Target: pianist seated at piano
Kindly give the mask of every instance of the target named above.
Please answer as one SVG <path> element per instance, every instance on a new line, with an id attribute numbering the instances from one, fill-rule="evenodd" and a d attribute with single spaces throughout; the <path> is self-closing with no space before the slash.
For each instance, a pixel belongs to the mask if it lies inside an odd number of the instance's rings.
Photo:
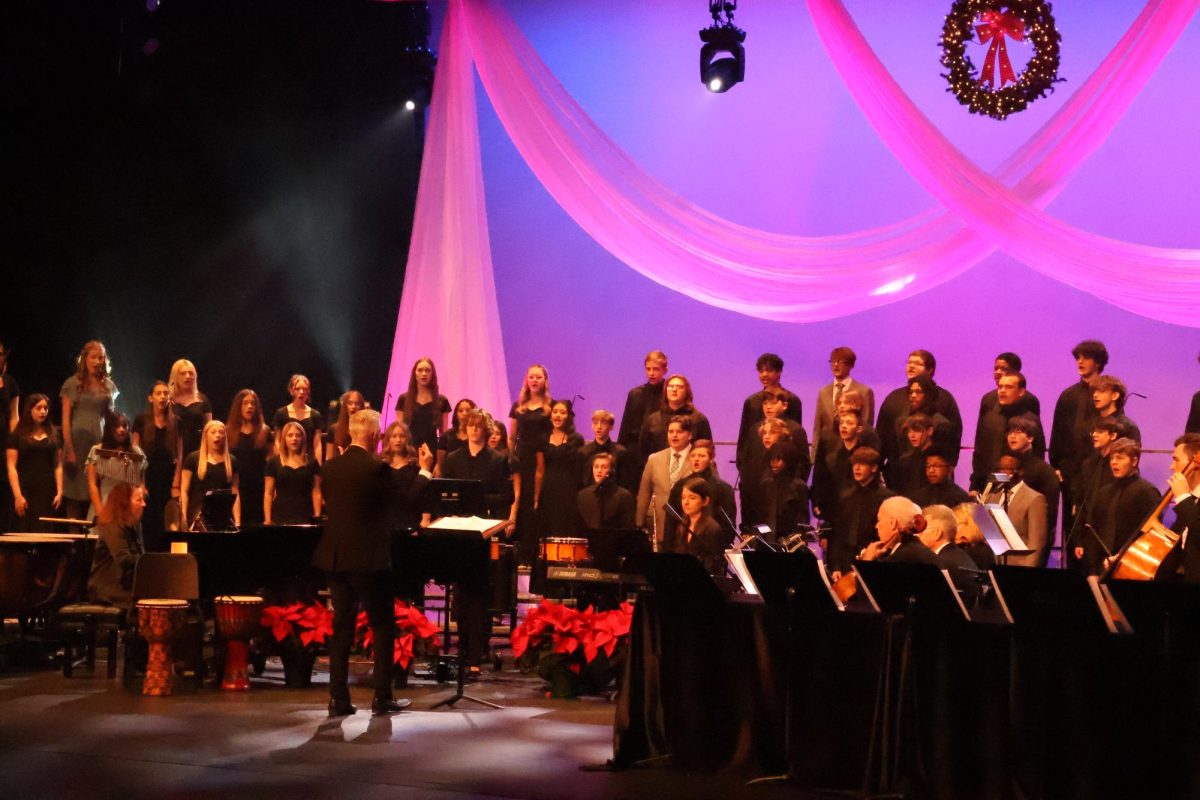
<path id="1" fill-rule="evenodd" d="M 319 466 L 308 451 L 308 439 L 306 431 L 297 421 L 287 421 L 276 434 L 276 455 L 268 460 L 265 474 L 263 504 L 265 525 L 289 525 L 310 524 L 321 515 L 322 499 Z"/>
<path id="2" fill-rule="evenodd" d="M 132 442 L 130 421 L 122 412 L 110 412 L 105 415 L 105 424 L 101 442 L 93 446 L 87 455 L 86 468 L 89 490 L 94 514 L 102 508 L 112 488 L 122 482 L 137 484 L 144 483 L 147 461 L 144 452 Z"/>
<path id="3" fill-rule="evenodd" d="M 182 467 L 180 500 L 185 529 L 190 529 L 201 510 L 207 491 L 231 489 L 235 496 L 233 516 L 235 526 L 240 527 L 241 517 L 238 493 L 238 471 L 236 459 L 232 457 L 227 446 L 226 429 L 224 423 L 214 420 L 205 424 L 202 433 L 199 450 L 188 455 Z"/>
<path id="4" fill-rule="evenodd" d="M 108 497 L 98 514 L 97 539 L 87 586 L 89 599 L 94 602 L 117 606 L 128 609 L 132 602 L 132 587 L 135 567 L 144 550 L 140 524 L 146 504 L 145 487 L 120 482 L 110 490 Z"/>
<path id="5" fill-rule="evenodd" d="M 680 524 L 663 539 L 662 552 L 691 553 L 701 560 L 708 574 L 720 576 L 725 573 L 724 552 L 731 542 L 731 534 L 713 519 L 711 512 L 712 490 L 705 478 L 694 477 L 687 480 L 684 485 L 680 500 L 686 525 Z"/>

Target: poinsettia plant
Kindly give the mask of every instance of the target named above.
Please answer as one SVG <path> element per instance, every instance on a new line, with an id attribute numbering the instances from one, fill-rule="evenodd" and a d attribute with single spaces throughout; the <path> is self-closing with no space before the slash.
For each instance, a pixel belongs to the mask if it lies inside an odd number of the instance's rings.
<path id="1" fill-rule="evenodd" d="M 409 605 L 399 599 L 394 599 L 394 612 L 396 628 L 393 650 L 395 663 L 406 671 L 414 655 L 423 655 L 437 651 L 440 645 L 439 629 L 419 609 Z M 356 623 L 356 639 L 364 651 L 368 653 L 372 652 L 373 636 L 366 612 L 359 612 Z"/>
<path id="2" fill-rule="evenodd" d="M 323 604 L 318 602 L 307 603 L 297 602 L 286 606 L 278 605 L 266 606 L 261 610 L 260 625 L 270 633 L 277 645 L 289 644 L 296 650 L 315 650 L 318 646 L 323 645 L 332 634 L 333 613 Z"/>
<path id="3" fill-rule="evenodd" d="M 522 668 L 535 672 L 551 683 L 551 693 L 557 696 L 573 696 L 581 691 L 603 691 L 612 679 L 628 638 L 632 619 L 633 605 L 624 602 L 615 610 L 597 612 L 589 606 L 583 610 L 544 600 L 539 606 L 530 611 L 523 622 L 513 630 L 511 637 L 514 657 Z"/>

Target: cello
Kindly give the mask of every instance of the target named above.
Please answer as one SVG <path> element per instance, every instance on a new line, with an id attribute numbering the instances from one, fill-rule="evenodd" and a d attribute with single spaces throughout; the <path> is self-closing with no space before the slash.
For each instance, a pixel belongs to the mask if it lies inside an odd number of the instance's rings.
<path id="1" fill-rule="evenodd" d="M 1139 528 L 1138 533 L 1113 557 L 1112 562 L 1104 575 L 1104 580 L 1112 579 L 1148 581 L 1154 580 L 1163 562 L 1178 544 L 1181 537 L 1162 522 L 1162 517 L 1173 495 L 1169 487 L 1154 510 Z M 1200 467 L 1200 451 L 1198 451 L 1180 473 L 1190 480 Z"/>

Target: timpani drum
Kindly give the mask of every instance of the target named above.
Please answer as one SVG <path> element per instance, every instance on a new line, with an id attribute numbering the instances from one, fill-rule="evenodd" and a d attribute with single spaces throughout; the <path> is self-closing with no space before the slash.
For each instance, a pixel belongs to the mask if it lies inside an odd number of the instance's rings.
<path id="1" fill-rule="evenodd" d="M 565 563 L 572 564 L 588 560 L 588 542 L 587 538 L 561 537 L 548 537 L 541 540 L 539 556 L 548 563 Z"/>
<path id="2" fill-rule="evenodd" d="M 168 599 L 143 599 L 136 603 L 139 632 L 149 645 L 148 661 L 143 686 L 143 695 L 165 696 L 173 694 L 173 682 L 174 666 L 172 654 L 172 645 L 177 633 L 185 626 L 188 603 L 184 600 Z"/>
<path id="3" fill-rule="evenodd" d="M 226 642 L 225 666 L 221 685 L 223 690 L 242 691 L 250 689 L 248 669 L 249 642 L 259 627 L 263 598 L 258 596 L 222 596 L 213 600 L 218 632 Z"/>

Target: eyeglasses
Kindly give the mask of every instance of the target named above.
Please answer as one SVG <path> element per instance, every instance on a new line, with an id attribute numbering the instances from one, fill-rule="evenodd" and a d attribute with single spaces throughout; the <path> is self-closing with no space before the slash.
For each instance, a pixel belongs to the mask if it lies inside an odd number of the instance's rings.
<path id="1" fill-rule="evenodd" d="M 847 366 L 851 364 L 850 360 L 842 359 L 831 359 L 828 363 L 831 365 L 840 365 Z"/>

